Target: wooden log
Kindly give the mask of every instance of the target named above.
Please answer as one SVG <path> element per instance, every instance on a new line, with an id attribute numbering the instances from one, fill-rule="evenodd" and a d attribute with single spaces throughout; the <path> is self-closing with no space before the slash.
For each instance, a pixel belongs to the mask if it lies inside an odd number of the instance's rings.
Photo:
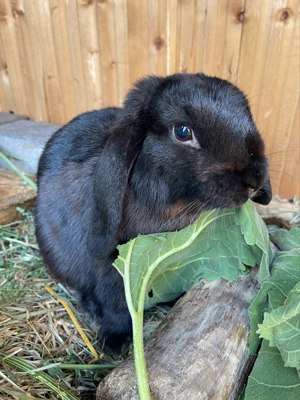
<path id="1" fill-rule="evenodd" d="M 34 203 L 36 195 L 36 191 L 30 186 L 20 177 L 10 170 L 2 168 L 0 168 L 0 225 L 4 225 L 12 222 L 18 218 L 19 214 L 16 208 L 19 207 L 26 209 L 30 207 Z M 30 179 L 36 180 L 34 176 L 30 175 Z"/>
<path id="2" fill-rule="evenodd" d="M 237 281 L 227 281 L 223 280 L 208 282 L 203 280 L 192 287 L 186 295 L 179 300 L 162 323 L 151 335 L 145 344 L 145 354 L 152 400 L 187 400 L 230 400 L 237 399 L 241 391 L 254 362 L 254 357 L 248 354 L 249 321 L 248 312 L 249 302 L 259 290 L 257 279 L 258 268 L 253 268 L 248 276 L 240 276 Z M 97 400 L 111 400 L 115 399 L 130 400 L 135 400 L 139 399 L 133 356 L 131 356 L 107 376 L 100 384 L 97 391 Z"/>

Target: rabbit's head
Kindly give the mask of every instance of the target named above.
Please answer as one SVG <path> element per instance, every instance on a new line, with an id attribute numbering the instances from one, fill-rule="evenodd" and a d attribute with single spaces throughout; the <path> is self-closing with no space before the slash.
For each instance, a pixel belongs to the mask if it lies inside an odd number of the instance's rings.
<path id="1" fill-rule="evenodd" d="M 94 190 L 93 221 L 89 231 L 88 244 L 89 253 L 95 258 L 102 258 L 112 253 L 119 241 L 118 232 L 128 197 L 128 191 L 137 208 L 140 203 L 143 208 L 158 212 L 178 208 L 197 203 L 198 209 L 225 208 L 235 207 L 243 204 L 250 198 L 262 204 L 268 204 L 272 196 L 268 164 L 264 151 L 264 143 L 253 120 L 247 99 L 238 88 L 226 81 L 201 74 L 177 74 L 165 78 L 151 77 L 141 80 L 129 94 L 110 132 L 107 142 L 99 159 L 94 178 Z M 129 226 L 131 221 L 124 221 Z"/>

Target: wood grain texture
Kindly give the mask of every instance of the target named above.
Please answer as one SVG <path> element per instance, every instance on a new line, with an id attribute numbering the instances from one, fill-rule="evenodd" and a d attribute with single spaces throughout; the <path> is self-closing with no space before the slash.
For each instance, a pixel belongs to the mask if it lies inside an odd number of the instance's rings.
<path id="1" fill-rule="evenodd" d="M 16 208 L 19 207 L 26 209 L 33 205 L 36 197 L 36 191 L 30 186 L 26 184 L 26 182 L 12 171 L 8 170 L 9 169 L 0 168 L 0 225 L 4 225 L 13 222 L 17 218 L 19 214 Z M 35 177 L 31 175 L 30 178 L 36 181 Z"/>
<path id="2" fill-rule="evenodd" d="M 178 39 L 179 41 L 178 29 L 178 25 L 179 7 L 178 0 L 168 0 L 167 5 L 167 32 L 166 30 L 167 38 L 167 75 L 173 74 L 179 71 L 178 56 L 179 50 Z"/>
<path id="3" fill-rule="evenodd" d="M 9 0 L 1 0 L 0 5 L 0 37 L 1 55 L 3 67 L 2 76 L 2 82 L 4 91 L 9 90 L 6 97 L 9 104 L 10 110 L 16 110 L 16 113 L 28 115 L 28 110 L 25 96 L 24 81 L 20 66 L 20 56 L 17 45 L 16 32 L 12 10 Z"/>
<path id="4" fill-rule="evenodd" d="M 129 81 L 129 66 L 128 43 L 128 28 L 127 15 L 126 0 L 114 0 L 113 3 L 114 3 L 115 27 L 114 25 L 116 42 L 115 41 L 116 55 L 117 80 L 118 96 L 118 103 L 117 105 L 121 106 L 124 99 L 129 89 L 130 84 Z"/>
<path id="5" fill-rule="evenodd" d="M 54 38 L 54 33 L 51 18 L 51 6 L 49 0 L 42 2 L 34 2 L 34 6 L 36 15 L 36 33 L 39 35 L 36 47 L 31 50 L 40 54 L 42 66 L 42 80 L 45 90 L 45 94 L 47 113 L 50 122 L 57 124 L 61 124 L 67 120 L 64 109 L 62 105 L 62 93 L 60 87 L 60 80 L 56 56 Z"/>
<path id="6" fill-rule="evenodd" d="M 281 2 L 246 2 L 245 18 L 237 83 L 248 96 L 257 125 L 265 141 L 270 164 L 272 186 L 275 193 L 283 194 L 289 198 L 300 195 L 299 174 L 299 123 L 297 131 L 298 138 L 291 143 L 294 120 L 298 118 L 296 112 L 299 95 L 300 72 L 299 53 L 299 9 L 297 0 L 289 0 Z M 287 159 L 292 152 L 296 152 L 289 166 Z M 298 154 L 298 167 L 293 163 Z"/>
<path id="7" fill-rule="evenodd" d="M 49 0 L 34 2 L 30 0 L 0 0 L 0 111 L 22 113 L 34 120 L 62 124 L 67 122 L 77 114 L 97 108 L 121 105 L 128 91 L 136 80 L 148 74 L 166 75 L 178 72 L 202 72 L 229 80 L 239 86 L 248 95 L 256 122 L 264 138 L 269 156 L 274 193 L 286 198 L 300 195 L 299 160 L 299 99 L 300 80 L 299 27 L 299 0 L 221 0 L 89 0 Z"/>
<path id="8" fill-rule="evenodd" d="M 100 58 L 102 73 L 103 100 L 106 107 L 118 105 L 118 90 L 116 52 L 115 18 L 114 11 L 114 6 L 112 2 L 103 2 L 99 1 L 96 6 L 97 18 L 98 38 L 100 49 Z"/>
<path id="9" fill-rule="evenodd" d="M 148 74 L 154 74 L 158 75 L 163 76 L 167 75 L 167 40 L 168 34 L 166 21 L 167 21 L 168 12 L 167 1 L 148 0 L 148 17 L 147 21 L 148 31 Z"/>
<path id="10" fill-rule="evenodd" d="M 127 0 L 127 15 L 128 37 L 128 59 L 130 68 L 129 69 L 129 80 L 131 84 L 142 77 L 147 68 L 148 58 L 148 47 L 144 45 L 148 42 L 148 30 L 147 28 L 149 23 L 147 3 L 143 0 Z"/>
<path id="11" fill-rule="evenodd" d="M 82 56 L 84 72 L 84 79 L 86 91 L 87 106 L 87 110 L 99 109 L 104 106 L 102 93 L 101 76 L 100 53 L 100 49 L 98 40 L 98 36 L 96 12 L 96 5 L 94 1 L 84 0 L 77 3 L 78 7 L 78 12 L 80 16 L 79 21 L 79 34 L 81 38 Z"/>
<path id="12" fill-rule="evenodd" d="M 70 61 L 72 68 L 72 78 L 73 80 L 74 94 L 72 98 L 72 91 L 70 92 L 71 98 L 75 102 L 76 106 L 77 114 L 87 111 L 87 97 L 85 83 L 85 78 L 86 72 L 85 72 L 83 55 L 81 43 L 80 26 L 79 21 L 82 16 L 77 6 L 77 2 L 73 1 L 64 0 L 65 9 L 66 17 L 66 27 L 68 39 L 69 53 L 70 57 Z"/>
<path id="13" fill-rule="evenodd" d="M 47 36 L 45 36 L 45 32 L 39 36 L 38 19 L 33 2 L 27 2 L 26 4 L 21 0 L 16 2 L 12 9 L 15 20 L 16 29 L 18 33 L 17 37 L 20 54 L 20 60 L 24 81 L 26 93 L 26 97 L 31 99 L 28 102 L 28 118 L 38 121 L 50 120 L 50 116 L 48 110 L 46 91 L 44 77 L 42 58 L 42 55 L 40 51 L 41 46 L 46 45 Z"/>
<path id="14" fill-rule="evenodd" d="M 240 276 L 238 281 L 228 281 L 222 280 L 210 282 L 203 281 L 192 287 L 188 293 L 178 301 L 166 318 L 151 335 L 145 344 L 145 354 L 152 400 L 205 400 L 234 400 L 238 398 L 253 362 L 253 357 L 248 354 L 249 319 L 248 314 L 249 302 L 258 291 L 259 287 L 257 280 L 257 269 L 252 269 L 249 277 Z M 97 400 L 139 400 L 133 357 L 130 357 L 106 377 L 98 387 Z"/>
<path id="15" fill-rule="evenodd" d="M 67 26 L 68 22 L 67 15 L 67 10 L 64 4 L 61 0 L 51 0 L 51 19 L 53 30 L 55 54 L 57 62 L 58 70 L 59 82 L 62 95 L 62 102 L 60 106 L 64 111 L 65 118 L 68 122 L 78 114 L 75 100 L 75 92 L 70 49 L 68 39 Z"/>

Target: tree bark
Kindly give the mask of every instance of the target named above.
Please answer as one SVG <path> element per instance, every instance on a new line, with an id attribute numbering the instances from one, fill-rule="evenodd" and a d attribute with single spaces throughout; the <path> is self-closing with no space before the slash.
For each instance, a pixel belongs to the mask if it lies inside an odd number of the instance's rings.
<path id="1" fill-rule="evenodd" d="M 248 341 L 250 325 L 248 313 L 249 301 L 257 294 L 259 287 L 257 280 L 257 268 L 252 268 L 249 276 L 240 276 L 238 281 L 229 281 L 223 280 L 208 282 L 203 280 L 189 290 L 176 304 L 166 318 L 152 334 L 145 344 L 145 354 L 152 400 L 234 400 L 238 398 L 253 364 L 255 357 L 248 355 Z M 135 400 L 139 399 L 133 356 L 131 356 L 107 376 L 100 384 L 97 391 L 97 400 Z"/>

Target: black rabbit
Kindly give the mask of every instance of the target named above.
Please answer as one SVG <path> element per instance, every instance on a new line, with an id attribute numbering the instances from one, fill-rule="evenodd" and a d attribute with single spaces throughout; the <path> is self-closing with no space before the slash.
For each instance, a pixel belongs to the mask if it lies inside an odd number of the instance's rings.
<path id="1" fill-rule="evenodd" d="M 148 77 L 138 82 L 128 95 L 123 108 L 110 108 L 86 113 L 77 117 L 53 135 L 47 144 L 39 162 L 38 177 L 38 194 L 36 206 L 36 233 L 39 245 L 46 264 L 55 276 L 77 291 L 82 307 L 101 328 L 100 333 L 106 344 L 114 351 L 119 351 L 121 346 L 132 334 L 131 319 L 126 305 L 122 278 L 111 264 L 117 256 L 116 246 L 140 234 L 181 229 L 193 222 L 202 210 L 220 207 L 224 208 L 240 206 L 250 197 L 257 202 L 267 205 L 271 198 L 268 163 L 264 153 L 264 143 L 253 121 L 247 99 L 238 88 L 224 80 L 199 74 L 177 74 L 167 77 Z"/>

